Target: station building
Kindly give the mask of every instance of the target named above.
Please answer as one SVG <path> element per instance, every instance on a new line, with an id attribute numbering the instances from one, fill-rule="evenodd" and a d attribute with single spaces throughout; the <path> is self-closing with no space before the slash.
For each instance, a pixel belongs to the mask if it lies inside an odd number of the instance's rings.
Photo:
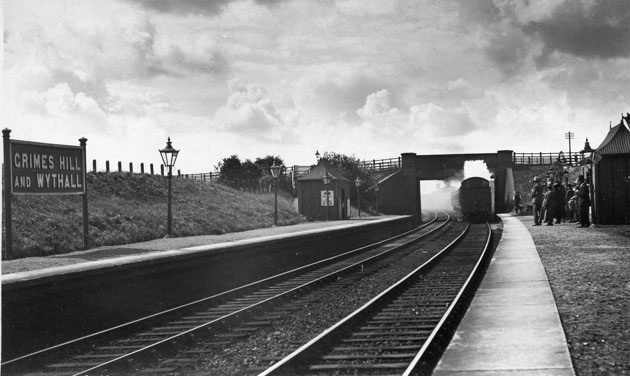
<path id="1" fill-rule="evenodd" d="M 343 176 L 340 171 L 324 160 L 320 160 L 309 172 L 297 179 L 298 208 L 298 212 L 310 220 L 318 221 L 333 220 L 341 220 L 349 218 L 351 181 Z"/>
<path id="2" fill-rule="evenodd" d="M 590 146 L 585 148 L 590 155 L 585 155 L 586 171 L 593 187 L 592 196 L 592 208 L 593 222 L 597 224 L 608 225 L 630 224 L 630 128 L 630 113 L 621 119 L 620 123 L 610 129 L 606 137 L 596 149 L 590 150 Z"/>

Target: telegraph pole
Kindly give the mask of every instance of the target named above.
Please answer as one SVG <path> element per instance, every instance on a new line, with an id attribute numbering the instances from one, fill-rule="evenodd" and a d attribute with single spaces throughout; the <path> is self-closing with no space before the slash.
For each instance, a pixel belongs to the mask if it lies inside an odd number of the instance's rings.
<path id="1" fill-rule="evenodd" d="M 571 141 L 574 137 L 574 133 L 570 132 L 565 133 L 565 139 L 568 139 L 569 143 L 569 165 L 572 165 L 572 161 L 571 146 Z"/>

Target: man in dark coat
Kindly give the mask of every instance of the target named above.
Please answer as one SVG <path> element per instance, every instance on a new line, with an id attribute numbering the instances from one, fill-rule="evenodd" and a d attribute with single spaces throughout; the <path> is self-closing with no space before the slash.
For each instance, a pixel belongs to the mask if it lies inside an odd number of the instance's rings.
<path id="1" fill-rule="evenodd" d="M 543 200 L 544 191 L 539 178 L 535 176 L 533 180 L 534 182 L 534 186 L 531 193 L 532 197 L 532 204 L 533 208 L 534 222 L 533 226 L 541 225 L 542 219 L 541 213 Z"/>
<path id="2" fill-rule="evenodd" d="M 589 208 L 591 203 L 590 198 L 589 185 L 585 182 L 584 175 L 579 175 L 578 179 L 576 195 L 578 204 L 579 216 L 579 225 L 576 227 L 590 227 Z"/>
<path id="3" fill-rule="evenodd" d="M 564 222 L 565 218 L 565 203 L 564 198 L 566 193 L 563 187 L 558 183 L 553 183 L 554 199 L 554 217 L 556 220 L 556 224 Z"/>
<path id="4" fill-rule="evenodd" d="M 543 207 L 545 212 L 545 216 L 544 220 L 548 226 L 552 226 L 555 215 L 556 201 L 555 197 L 556 193 L 553 188 L 551 184 L 547 185 L 547 190 L 544 196 L 543 203 Z"/>
<path id="5" fill-rule="evenodd" d="M 568 218 L 570 223 L 574 223 L 575 221 L 575 207 L 574 203 L 571 203 L 571 199 L 574 195 L 574 191 L 571 184 L 567 184 L 567 189 L 565 194 L 566 212 Z"/>

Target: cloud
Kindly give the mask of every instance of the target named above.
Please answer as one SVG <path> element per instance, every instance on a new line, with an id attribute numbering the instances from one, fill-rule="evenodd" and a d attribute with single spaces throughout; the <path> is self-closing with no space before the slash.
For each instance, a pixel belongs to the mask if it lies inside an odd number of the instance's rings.
<path id="1" fill-rule="evenodd" d="M 544 66 L 552 53 L 556 51 L 578 57 L 593 59 L 607 59 L 630 56 L 630 2 L 614 0 L 588 1 L 576 1 L 570 0 L 558 5 L 549 16 L 542 19 L 529 22 L 523 26 L 524 33 L 538 37 L 544 45 L 544 50 L 538 59 L 539 65 Z"/>
<path id="2" fill-rule="evenodd" d="M 412 124 L 419 129 L 420 134 L 429 135 L 440 138 L 443 137 L 460 137 L 470 133 L 478 129 L 478 125 L 473 121 L 468 110 L 459 108 L 449 109 L 431 103 L 413 106 L 410 110 L 410 116 Z"/>
<path id="3" fill-rule="evenodd" d="M 487 24 L 496 22 L 499 19 L 500 13 L 499 9 L 492 0 L 459 0 L 458 3 L 459 7 L 458 10 L 458 14 L 460 18 L 464 23 L 471 24 L 487 25 Z"/>
<path id="4" fill-rule="evenodd" d="M 367 98 L 364 106 L 356 111 L 361 118 L 366 119 L 377 117 L 400 112 L 397 108 L 392 108 L 391 103 L 391 97 L 390 93 L 387 89 L 383 89 L 369 95 Z"/>
<path id="5" fill-rule="evenodd" d="M 218 50 L 216 46 L 202 45 L 190 45 L 183 41 L 177 44 L 170 44 L 166 49 L 161 56 L 157 56 L 161 62 L 163 68 L 162 72 L 169 72 L 176 75 L 183 75 L 187 73 L 204 73 L 220 75 L 226 73 L 229 69 L 229 64 L 225 56 Z"/>
<path id="6" fill-rule="evenodd" d="M 136 3 L 147 9 L 153 10 L 162 13 L 166 13 L 188 15 L 210 16 L 219 14 L 224 11 L 227 6 L 235 0 L 179 0 L 175 1 L 171 0 L 125 0 L 131 3 Z M 283 2 L 287 2 L 289 0 L 255 0 L 255 4 L 271 7 Z"/>
<path id="7" fill-rule="evenodd" d="M 228 82 L 229 96 L 225 105 L 216 111 L 214 118 L 217 123 L 225 126 L 226 130 L 241 133 L 255 133 L 257 137 L 263 139 L 271 137 L 275 134 L 274 130 L 281 129 L 284 124 L 283 120 L 269 97 L 265 88 L 260 85 L 251 83 L 247 83 L 240 80 L 235 79 Z"/>
<path id="8" fill-rule="evenodd" d="M 341 65 L 335 66 L 320 66 L 302 77 L 299 86 L 298 106 L 307 108 L 328 119 L 340 120 L 350 124 L 357 124 L 360 120 L 356 110 L 364 105 L 367 96 L 383 88 L 388 86 L 377 79 L 364 73 L 360 67 Z"/>
<path id="9" fill-rule="evenodd" d="M 484 49 L 486 55 L 499 69 L 505 76 L 512 76 L 520 72 L 521 68 L 525 65 L 527 56 L 529 51 L 529 47 L 521 31 L 512 28 L 498 27 L 494 27 L 490 29 L 487 38 L 487 45 Z"/>
<path id="10" fill-rule="evenodd" d="M 176 1 L 168 0 L 126 0 L 129 2 L 138 4 L 147 9 L 154 10 L 163 13 L 185 14 L 206 15 L 215 15 L 220 13 L 231 0 L 180 0 Z"/>

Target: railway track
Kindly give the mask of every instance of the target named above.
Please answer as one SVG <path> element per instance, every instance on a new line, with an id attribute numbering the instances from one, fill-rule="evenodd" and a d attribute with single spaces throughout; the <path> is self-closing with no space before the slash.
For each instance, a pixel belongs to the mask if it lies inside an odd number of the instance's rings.
<path id="1" fill-rule="evenodd" d="M 436 213 L 434 220 L 414 230 L 393 238 L 354 250 L 338 256 L 272 277 L 252 284 L 159 313 L 142 319 L 31 354 L 3 363 L 2 368 L 5 374 L 24 374 L 32 376 L 95 375 L 120 372 L 125 373 L 129 364 L 143 363 L 147 359 L 152 359 L 156 352 L 167 352 L 178 343 L 185 342 L 193 336 L 208 332 L 208 329 L 222 327 L 244 321 L 251 330 L 267 324 L 267 320 L 246 320 L 276 305 L 290 297 L 302 294 L 319 284 L 334 280 L 340 276 L 361 269 L 402 248 L 444 228 L 450 221 L 444 214 L 439 221 Z M 247 335 L 248 329 L 217 339 L 216 345 Z M 172 366 L 144 370 L 150 373 L 168 373 L 174 371 Z"/>
<path id="2" fill-rule="evenodd" d="M 262 372 L 259 376 L 280 375 L 381 375 L 385 374 L 398 375 L 427 374 L 427 369 L 423 369 L 426 355 L 432 344 L 451 316 L 478 271 L 490 244 L 491 232 L 488 225 L 472 225 L 469 229 L 435 256 L 366 304 L 287 356 L 278 360 L 273 366 Z"/>

